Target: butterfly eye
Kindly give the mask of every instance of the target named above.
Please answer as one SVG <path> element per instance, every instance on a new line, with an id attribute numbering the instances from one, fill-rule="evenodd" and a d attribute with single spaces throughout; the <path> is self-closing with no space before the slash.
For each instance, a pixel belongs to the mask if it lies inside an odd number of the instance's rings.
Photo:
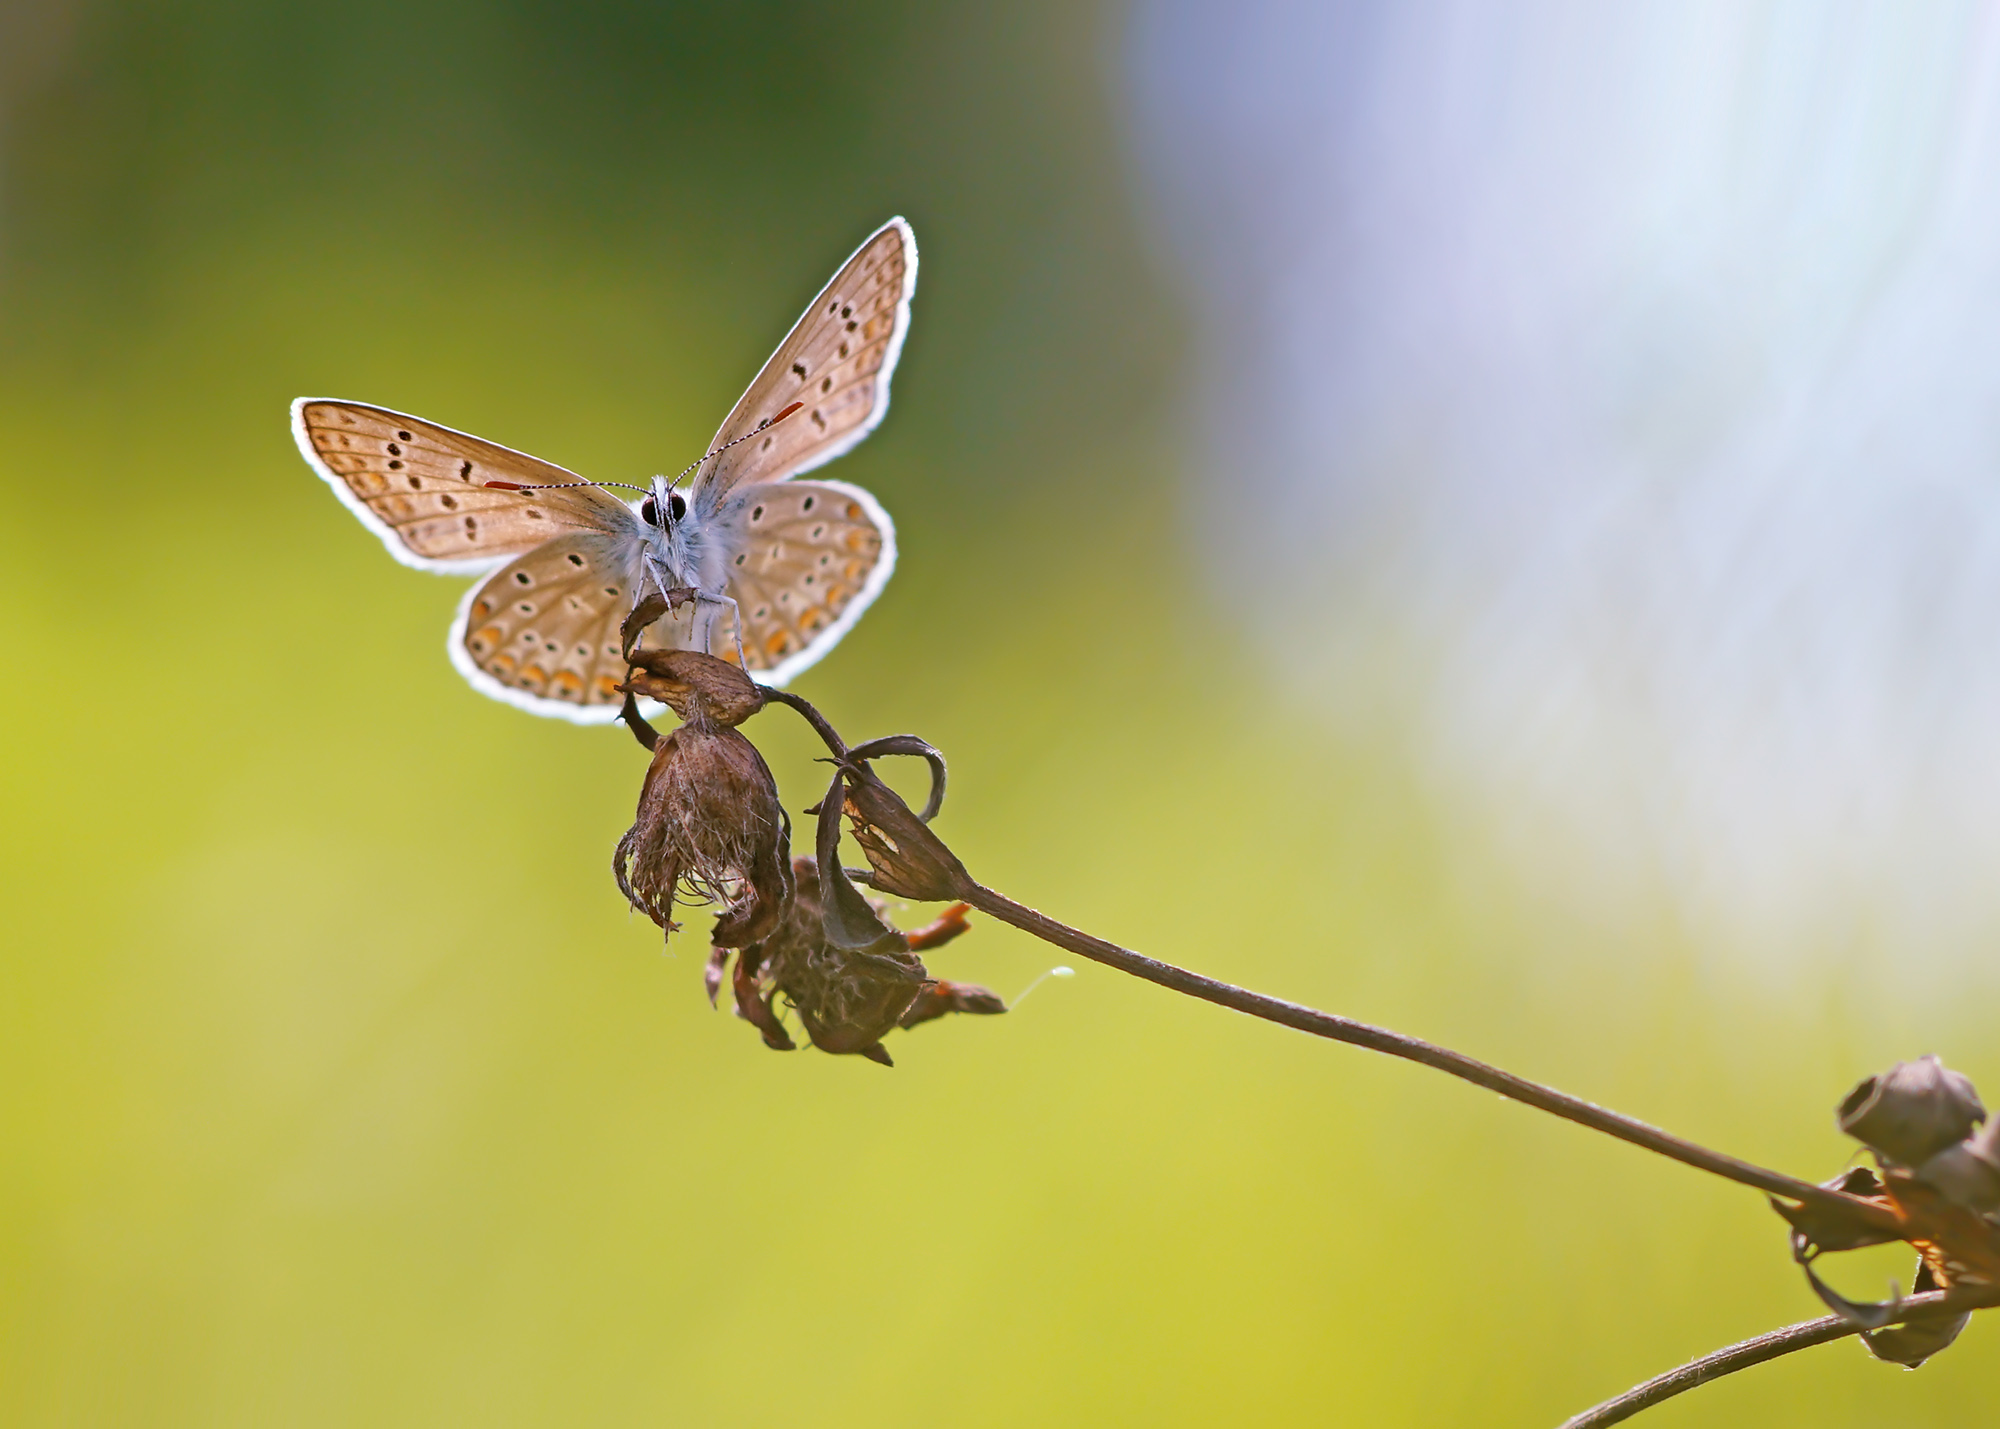
<path id="1" fill-rule="evenodd" d="M 670 521 L 677 522 L 683 518 L 686 512 L 686 502 L 679 492 L 670 493 L 669 516 Z"/>
<path id="2" fill-rule="evenodd" d="M 659 525 L 657 506 L 653 497 L 649 494 L 643 500 L 640 506 L 640 515 L 645 524 L 655 527 Z"/>

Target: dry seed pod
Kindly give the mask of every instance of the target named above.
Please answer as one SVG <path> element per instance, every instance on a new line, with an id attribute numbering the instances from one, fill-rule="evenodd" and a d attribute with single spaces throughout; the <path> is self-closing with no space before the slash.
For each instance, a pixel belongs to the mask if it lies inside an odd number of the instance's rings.
<path id="1" fill-rule="evenodd" d="M 1946 1068 L 1935 1055 L 1893 1065 L 1888 1071 L 1860 1082 L 1840 1105 L 1837 1119 L 1841 1129 L 1870 1147 L 1888 1163 L 1915 1167 L 1964 1139 L 1987 1115 L 1969 1079 Z"/>
<path id="2" fill-rule="evenodd" d="M 1928 1159 L 1917 1169 L 1916 1176 L 1961 1205 L 1991 1217 L 2000 1213 L 2000 1118 L 1988 1119 L 1982 1130 Z"/>
<path id="3" fill-rule="evenodd" d="M 718 658 L 688 650 L 639 650 L 627 654 L 633 668 L 622 690 L 668 704 L 683 721 L 708 724 L 720 728 L 732 728 L 762 709 L 766 698 L 760 688 L 738 667 Z"/>
<path id="4" fill-rule="evenodd" d="M 671 920 L 675 899 L 724 904 L 710 941 L 717 946 L 741 947 L 766 937 L 776 927 L 792 894 L 787 822 L 772 775 L 755 748 L 736 730 L 690 721 L 658 742 L 642 790 L 635 821 L 617 846 L 612 867 L 622 893 L 670 934 L 678 925 Z"/>

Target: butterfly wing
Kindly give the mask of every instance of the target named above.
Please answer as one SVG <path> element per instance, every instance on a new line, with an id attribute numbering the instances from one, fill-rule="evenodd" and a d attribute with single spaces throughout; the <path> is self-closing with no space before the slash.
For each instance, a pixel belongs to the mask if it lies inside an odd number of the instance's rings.
<path id="1" fill-rule="evenodd" d="M 768 684 L 782 685 L 829 653 L 877 596 L 893 572 L 896 552 L 893 524 L 874 498 L 859 488 L 836 482 L 785 481 L 744 487 L 746 541 L 731 565 L 728 591 L 742 615 L 744 659 L 749 671 Z M 714 638 L 715 652 L 735 656 L 732 623 L 725 615 Z"/>
<path id="2" fill-rule="evenodd" d="M 512 561 L 467 592 L 452 627 L 447 646 L 452 662 L 480 692 L 533 713 L 584 723 L 605 723 L 615 718 L 624 696 L 616 688 L 628 671 L 620 648 L 620 624 L 631 607 L 635 579 L 630 550 L 613 537 L 575 530 L 552 538 Z M 687 643 L 664 621 L 648 630 L 649 644 Z M 679 617 L 682 627 L 692 618 L 685 609 Z"/>
<path id="3" fill-rule="evenodd" d="M 637 536 L 638 520 L 627 506 L 596 487 L 517 493 L 486 489 L 484 481 L 501 480 L 527 485 L 580 481 L 573 473 L 528 455 L 394 411 L 354 402 L 301 398 L 293 404 L 293 429 L 300 450 L 312 467 L 401 563 L 438 572 L 479 572 L 570 530 Z"/>
<path id="4" fill-rule="evenodd" d="M 793 401 L 804 408 L 762 437 L 708 458 L 695 476 L 691 501 L 697 512 L 712 513 L 731 490 L 742 484 L 777 481 L 822 465 L 853 447 L 879 423 L 888 407 L 890 380 L 907 331 L 918 263 L 915 241 L 906 221 L 896 217 L 871 236 L 848 260 L 794 326 L 718 430 L 710 451 L 760 429 Z"/>

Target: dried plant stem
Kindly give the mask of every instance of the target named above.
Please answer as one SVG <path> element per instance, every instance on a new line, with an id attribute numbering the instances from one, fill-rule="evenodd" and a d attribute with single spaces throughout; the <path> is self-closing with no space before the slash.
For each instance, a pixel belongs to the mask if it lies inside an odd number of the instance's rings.
<path id="1" fill-rule="evenodd" d="M 1419 1063 L 1528 1105 L 1706 1171 L 1795 1202 L 1820 1205 L 1895 1233 L 1902 1224 L 1892 1211 L 1871 1202 L 1775 1172 L 1695 1144 L 1637 1120 L 1414 1037 L 1261 994 L 1158 961 L 1067 926 L 976 883 L 958 895 L 973 907 L 1065 950 L 1182 993 L 1308 1033 Z"/>
<path id="2" fill-rule="evenodd" d="M 1855 1335 L 1860 1328 L 1840 1317 L 1832 1315 L 1767 1332 L 1718 1350 L 1666 1372 L 1565 1421 L 1559 1429 L 1597 1429 L 1623 1421 L 1670 1398 L 1724 1376 L 1804 1349 Z M 1968 1287 L 1953 1291 L 1934 1291 L 1909 1297 L 1899 1308 L 1896 1322 L 1932 1310 L 1967 1310 L 2000 1304 L 2000 1287 Z"/>

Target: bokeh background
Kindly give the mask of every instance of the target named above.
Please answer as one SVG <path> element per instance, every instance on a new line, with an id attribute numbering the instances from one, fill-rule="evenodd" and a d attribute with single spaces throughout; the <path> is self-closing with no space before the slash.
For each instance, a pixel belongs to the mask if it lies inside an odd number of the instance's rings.
<path id="1" fill-rule="evenodd" d="M 397 568 L 296 457 L 284 410 L 302 392 L 391 404 L 619 481 L 683 465 L 832 266 L 891 212 L 915 224 L 923 270 L 889 421 L 832 473 L 875 489 L 899 522 L 903 563 L 880 604 L 801 687 L 853 737 L 914 729 L 954 761 L 943 830 L 986 881 L 1104 935 L 1227 978 L 1440 1040 L 1758 1160 L 1822 1178 L 1849 1157 L 1830 1110 L 1854 1079 L 1932 1050 L 2000 1094 L 1992 936 L 2000 925 L 2000 338 L 2000 16 L 1965 5 L 963 4 L 8 0 L 0 11 L 0 597 L 13 653 L 0 701 L 0 1420 L 24 1424 L 1548 1424 L 1690 1354 L 1817 1311 L 1758 1198 L 1415 1069 L 1284 1033 L 1085 966 L 1007 1015 L 894 1036 L 898 1066 L 768 1050 L 700 995 L 702 947 L 626 914 L 606 870 L 645 761 L 624 733 L 539 722 L 470 692 L 441 652 L 459 583 Z M 1985 1321 L 1915 1375 L 1825 1347 L 1654 1411 L 1659 1425 L 1990 1423 L 2000 1326 Z M 1057 959 L 987 924 L 931 964 L 1013 995 Z M 796 809 L 817 795 L 812 749 L 780 712 L 753 724 Z M 1909 1271 L 1894 1255 L 1835 1271 L 1859 1295 Z"/>

